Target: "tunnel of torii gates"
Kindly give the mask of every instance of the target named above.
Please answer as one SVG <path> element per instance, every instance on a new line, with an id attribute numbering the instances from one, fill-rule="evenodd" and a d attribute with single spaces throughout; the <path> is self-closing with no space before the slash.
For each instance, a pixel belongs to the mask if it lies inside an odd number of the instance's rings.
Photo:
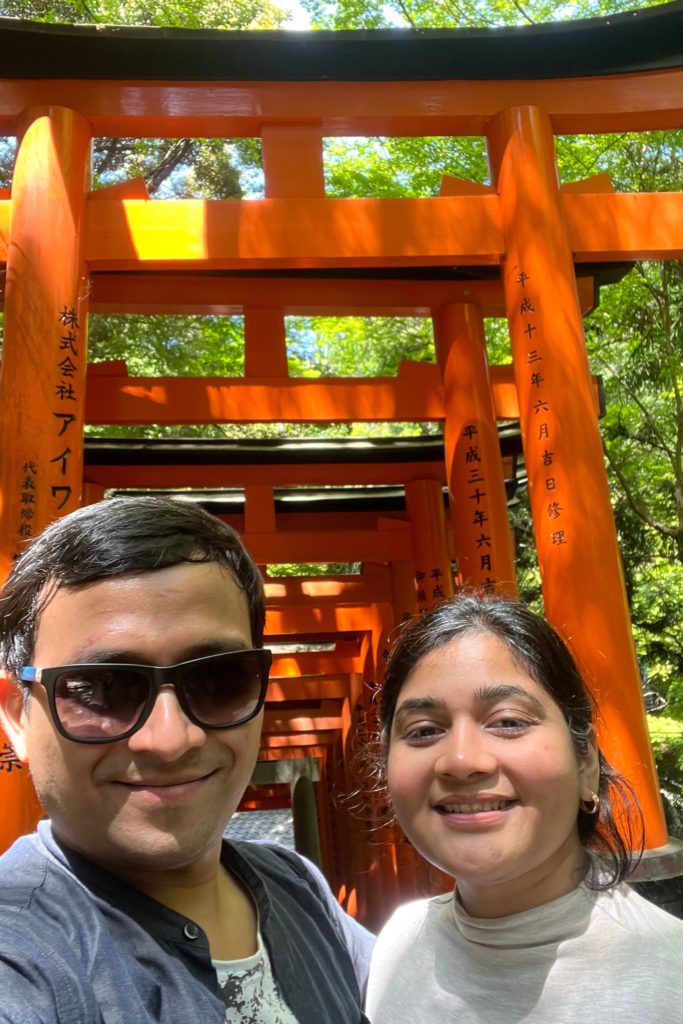
<path id="1" fill-rule="evenodd" d="M 680 847 L 668 838 L 648 736 L 599 431 L 597 387 L 588 370 L 581 316 L 596 303 L 599 286 L 639 259 L 679 259 L 683 251 L 683 194 L 617 194 L 606 176 L 559 184 L 554 135 L 676 129 L 683 121 L 682 3 L 602 20 L 496 31 L 233 33 L 77 28 L 1 20 L 0 132 L 19 139 L 12 186 L 0 199 L 0 258 L 5 264 L 3 364 L 0 379 L 0 547 L 3 575 L 25 543 L 52 520 L 113 491 L 190 489 L 239 529 L 257 562 L 360 562 L 359 576 L 268 580 L 267 642 L 276 651 L 258 768 L 242 809 L 293 806 L 298 847 L 320 860 L 343 904 L 371 925 L 382 921 L 398 900 L 443 884 L 385 819 L 386 804 L 372 795 L 366 816 L 351 815 L 337 797 L 359 785 L 353 756 L 373 729 L 373 698 L 392 628 L 407 614 L 438 601 L 464 582 L 515 594 L 515 570 L 506 499 L 514 479 L 514 422 L 519 424 L 547 617 L 572 644 L 598 703 L 600 744 L 635 787 L 644 809 L 649 878 L 680 874 Z M 93 137 L 260 138 L 265 176 L 265 199 L 248 201 L 150 200 L 141 179 L 91 191 L 89 163 Z M 243 378 L 133 378 L 121 362 L 87 365 L 87 313 L 244 315 Z M 327 199 L 321 145 L 328 136 L 480 136 L 487 140 L 492 186 L 445 176 L 438 197 Z M 432 317 L 436 363 L 403 363 L 397 377 L 354 379 L 289 378 L 283 317 L 292 314 Z M 345 423 L 366 421 L 439 422 L 444 438 L 366 442 L 83 442 L 84 424 Z M 4 742 L 0 767 L 1 845 L 33 827 L 40 811 L 27 774 Z M 487 366 L 482 318 L 508 317 L 514 366 Z"/>

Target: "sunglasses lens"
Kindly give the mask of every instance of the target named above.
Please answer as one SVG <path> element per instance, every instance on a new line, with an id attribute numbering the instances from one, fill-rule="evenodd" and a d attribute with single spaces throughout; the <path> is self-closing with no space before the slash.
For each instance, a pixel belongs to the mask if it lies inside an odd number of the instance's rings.
<path id="1" fill-rule="evenodd" d="M 259 707 L 264 669 L 259 655 L 248 652 L 237 652 L 204 659 L 189 665 L 181 685 L 187 705 L 197 721 L 208 726 L 221 727 L 236 725 L 252 717 Z"/>
<path id="2" fill-rule="evenodd" d="M 136 722 L 142 712 L 149 694 L 149 682 L 144 675 L 130 668 L 113 667 L 109 668 L 76 668 L 62 674 L 55 681 L 54 695 L 57 714 L 65 731 L 75 739 L 114 739 L 128 731 Z"/>

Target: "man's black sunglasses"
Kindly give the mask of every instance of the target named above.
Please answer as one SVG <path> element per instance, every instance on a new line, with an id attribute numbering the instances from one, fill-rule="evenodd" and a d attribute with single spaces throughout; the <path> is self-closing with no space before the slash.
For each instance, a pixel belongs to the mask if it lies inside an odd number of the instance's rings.
<path id="1" fill-rule="evenodd" d="M 47 692 L 50 711 L 58 731 L 67 739 L 82 743 L 109 743 L 127 738 L 141 728 L 151 713 L 160 688 L 167 685 L 173 685 L 182 711 L 195 724 L 205 729 L 224 729 L 237 727 L 254 718 L 264 705 L 272 654 L 268 648 L 221 653 L 168 666 L 109 663 L 40 668 L 28 666 L 21 669 L 19 679 L 28 684 L 41 683 Z"/>

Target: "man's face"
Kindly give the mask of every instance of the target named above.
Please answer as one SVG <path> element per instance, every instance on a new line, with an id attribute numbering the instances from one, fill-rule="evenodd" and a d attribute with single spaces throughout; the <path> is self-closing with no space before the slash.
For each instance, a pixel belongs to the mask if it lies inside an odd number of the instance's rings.
<path id="1" fill-rule="evenodd" d="M 120 874 L 166 871 L 208 863 L 216 857 L 221 836 L 249 781 L 257 757 L 262 715 L 234 729 L 203 730 L 184 715 L 173 688 L 161 689 L 147 722 L 128 739 L 100 745 L 86 745 L 67 740 L 55 730 L 43 687 L 35 684 L 27 710 L 21 714 L 15 746 L 28 761 L 36 788 L 59 839 L 97 862 Z M 216 563 L 192 563 L 56 591 L 39 616 L 33 665 L 47 667 L 90 662 L 113 662 L 168 665 L 216 653 L 252 646 L 247 601 L 229 571 Z"/>

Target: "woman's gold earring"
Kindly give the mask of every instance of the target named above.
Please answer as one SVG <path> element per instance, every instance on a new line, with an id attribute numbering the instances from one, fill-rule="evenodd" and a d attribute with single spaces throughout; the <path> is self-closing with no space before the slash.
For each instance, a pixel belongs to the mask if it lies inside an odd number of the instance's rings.
<path id="1" fill-rule="evenodd" d="M 589 815 L 594 815 L 599 812 L 600 804 L 600 798 L 598 794 L 592 791 L 590 800 L 580 800 L 579 802 L 580 810 Z"/>

